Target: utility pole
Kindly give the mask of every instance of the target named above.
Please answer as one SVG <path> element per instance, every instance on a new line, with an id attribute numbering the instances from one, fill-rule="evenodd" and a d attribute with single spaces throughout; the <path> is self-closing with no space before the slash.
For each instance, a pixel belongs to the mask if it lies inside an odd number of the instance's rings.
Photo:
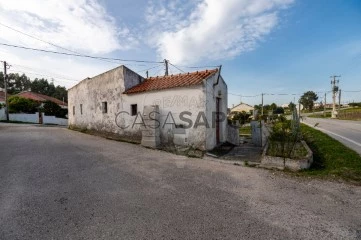
<path id="1" fill-rule="evenodd" d="M 341 89 L 339 89 L 339 97 L 338 101 L 339 99 L 338 113 L 340 113 L 341 107 Z"/>
<path id="2" fill-rule="evenodd" d="M 9 104 L 8 104 L 7 87 L 7 64 L 5 60 L 4 62 L 4 80 L 5 96 L 5 107 L 6 105 L 5 111 L 6 117 L 6 121 L 9 121 L 9 112 L 8 108 Z"/>
<path id="3" fill-rule="evenodd" d="M 262 95 L 262 99 L 261 110 L 261 116 L 263 116 L 264 112 L 264 107 L 263 103 L 264 103 L 263 99 L 264 93 L 260 94 Z"/>
<path id="4" fill-rule="evenodd" d="M 146 72 L 146 78 L 150 77 L 149 76 L 149 72 L 147 70 Z"/>
<path id="5" fill-rule="evenodd" d="M 326 118 L 326 103 L 327 105 L 326 101 L 326 97 L 327 93 L 325 93 L 324 98 L 324 115 Z"/>
<path id="6" fill-rule="evenodd" d="M 165 69 L 165 76 L 168 76 L 168 60 L 164 59 Z"/>
<path id="7" fill-rule="evenodd" d="M 337 117 L 336 104 L 336 96 L 338 92 L 339 88 L 338 86 L 339 80 L 335 78 L 339 78 L 342 76 L 338 76 L 334 75 L 334 76 L 329 77 L 334 80 L 331 80 L 331 82 L 333 97 L 332 95 L 333 101 L 333 108 L 331 118 L 335 118 Z"/>

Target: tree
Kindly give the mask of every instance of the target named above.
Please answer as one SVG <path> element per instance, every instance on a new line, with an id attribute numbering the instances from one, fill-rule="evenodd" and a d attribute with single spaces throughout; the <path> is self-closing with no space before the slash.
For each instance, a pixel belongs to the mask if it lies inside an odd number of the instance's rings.
<path id="1" fill-rule="evenodd" d="M 63 101 L 67 102 L 67 91 L 65 87 L 62 87 L 58 85 L 55 89 L 55 91 L 53 95 L 51 96 L 58 99 L 62 101 L 65 100 Z"/>
<path id="2" fill-rule="evenodd" d="M 296 104 L 292 102 L 290 102 L 288 106 L 290 111 L 292 111 L 296 108 Z"/>
<path id="3" fill-rule="evenodd" d="M 277 104 L 273 103 L 270 105 L 270 110 L 275 110 L 277 108 Z"/>
<path id="4" fill-rule="evenodd" d="M 240 124 L 242 125 L 246 123 L 247 122 L 249 122 L 249 119 L 251 115 L 250 114 L 245 112 L 246 111 L 241 111 L 243 112 L 233 112 L 234 114 L 233 118 L 232 119 L 232 120 L 239 121 Z"/>
<path id="5" fill-rule="evenodd" d="M 40 103 L 31 99 L 29 99 L 17 96 L 11 96 L 9 99 L 9 112 L 12 113 L 33 113 L 37 112 L 40 105 Z"/>
<path id="6" fill-rule="evenodd" d="M 284 114 L 284 109 L 281 107 L 277 107 L 277 108 L 273 110 L 273 114 Z"/>
<path id="7" fill-rule="evenodd" d="M 53 96 L 53 95 L 55 92 L 55 87 L 53 83 L 51 83 L 49 84 L 48 80 L 43 78 L 41 79 L 35 78 L 33 82 L 31 84 L 31 91 L 37 93 L 43 94 L 49 96 Z"/>
<path id="8" fill-rule="evenodd" d="M 312 91 L 307 91 L 309 92 L 305 92 L 301 97 L 299 101 L 302 105 L 310 111 L 312 111 L 314 104 L 314 103 L 318 98 L 317 94 L 316 93 Z"/>
<path id="9" fill-rule="evenodd" d="M 42 109 L 45 114 L 45 115 L 49 116 L 53 116 L 57 115 L 57 114 L 61 109 L 61 107 L 57 104 L 51 101 L 46 101 L 46 103 L 45 101 Z"/>

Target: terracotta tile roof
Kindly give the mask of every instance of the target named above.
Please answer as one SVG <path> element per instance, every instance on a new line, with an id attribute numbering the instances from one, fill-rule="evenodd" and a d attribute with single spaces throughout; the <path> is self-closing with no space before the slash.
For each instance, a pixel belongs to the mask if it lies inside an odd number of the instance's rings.
<path id="1" fill-rule="evenodd" d="M 175 75 L 162 76 L 152 77 L 146 79 L 141 83 L 131 88 L 124 92 L 125 94 L 129 94 L 142 92 L 149 91 L 166 89 L 180 87 L 195 85 L 201 84 L 203 81 L 217 72 L 218 72 L 218 69 L 212 69 L 214 70 L 196 71 L 198 72 L 187 73 Z"/>
<path id="2" fill-rule="evenodd" d="M 51 101 L 61 106 L 67 106 L 67 103 L 55 98 L 41 94 L 28 91 L 24 92 L 22 92 L 16 95 L 26 98 L 31 99 L 32 99 L 36 101 L 44 102 L 47 101 Z"/>

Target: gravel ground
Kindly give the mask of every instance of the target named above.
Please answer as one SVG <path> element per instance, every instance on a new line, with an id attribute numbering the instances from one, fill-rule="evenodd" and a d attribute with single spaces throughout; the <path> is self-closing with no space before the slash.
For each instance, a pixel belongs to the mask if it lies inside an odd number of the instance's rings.
<path id="1" fill-rule="evenodd" d="M 361 188 L 347 184 L 293 177 L 261 169 L 236 166 L 203 159 L 192 159 L 146 148 L 136 145 L 108 140 L 68 130 L 63 128 L 13 124 L 0 124 L 0 239 L 361 239 Z"/>

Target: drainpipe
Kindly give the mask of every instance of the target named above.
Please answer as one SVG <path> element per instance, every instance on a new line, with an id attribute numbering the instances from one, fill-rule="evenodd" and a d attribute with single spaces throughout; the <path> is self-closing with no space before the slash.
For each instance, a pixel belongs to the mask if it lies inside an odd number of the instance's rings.
<path id="1" fill-rule="evenodd" d="M 213 84 L 213 87 L 217 85 L 218 85 L 221 72 L 222 65 L 220 65 L 219 68 L 219 73 L 217 78 L 217 82 Z"/>

